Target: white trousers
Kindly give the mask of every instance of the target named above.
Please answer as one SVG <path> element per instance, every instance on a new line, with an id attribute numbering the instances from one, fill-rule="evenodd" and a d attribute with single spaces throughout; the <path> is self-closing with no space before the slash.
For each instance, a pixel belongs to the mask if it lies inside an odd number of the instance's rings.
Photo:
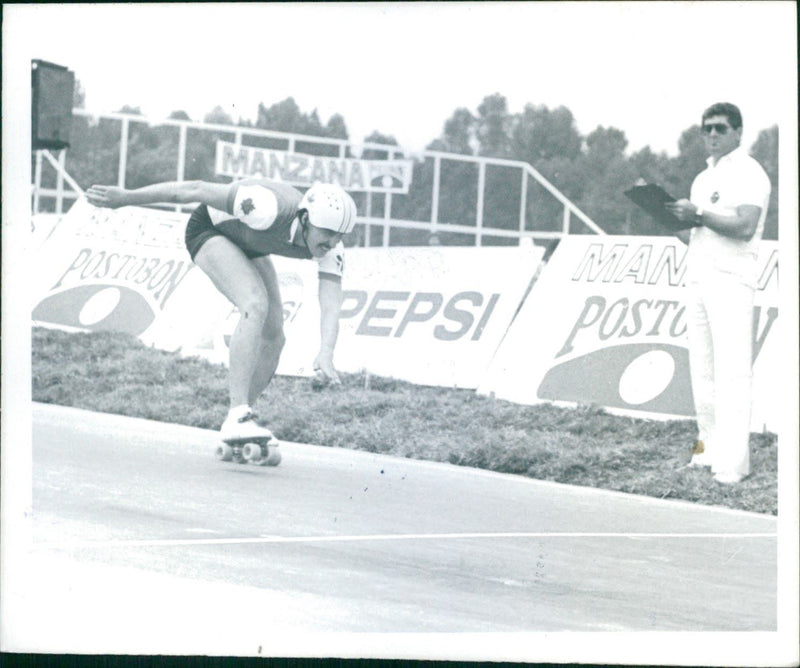
<path id="1" fill-rule="evenodd" d="M 752 383 L 753 308 L 755 288 L 745 284 L 734 274 L 707 269 L 687 284 L 689 299 L 687 310 L 687 320 L 691 377 L 700 440 L 704 443 L 714 473 L 748 475 L 750 471 L 749 435 L 750 431 Z"/>

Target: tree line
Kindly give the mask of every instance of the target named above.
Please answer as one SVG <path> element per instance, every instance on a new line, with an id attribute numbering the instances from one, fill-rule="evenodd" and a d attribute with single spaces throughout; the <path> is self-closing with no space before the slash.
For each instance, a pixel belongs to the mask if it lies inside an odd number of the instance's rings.
<path id="1" fill-rule="evenodd" d="M 426 149 L 459 155 L 498 158 L 527 162 L 609 234 L 663 234 L 662 230 L 624 196 L 624 191 L 641 179 L 657 183 L 677 197 L 688 197 L 692 180 L 705 166 L 706 157 L 699 124 L 684 130 L 679 139 L 677 157 L 654 152 L 648 147 L 628 154 L 628 141 L 622 129 L 599 126 L 584 136 L 578 130 L 574 116 L 564 105 L 555 108 L 527 103 L 519 113 L 510 112 L 506 98 L 498 93 L 484 97 L 475 111 L 460 107 L 445 121 L 440 135 L 427 144 Z M 234 128 L 253 128 L 350 140 L 344 116 L 335 113 L 324 123 L 316 110 L 306 113 L 291 97 L 270 106 L 259 104 L 255 120 L 234 119 L 218 106 L 203 117 L 202 122 L 232 127 L 232 132 L 208 132 L 188 128 L 184 179 L 225 180 L 214 174 L 216 139 L 232 140 Z M 67 170 L 83 189 L 94 183 L 116 183 L 120 146 L 120 121 L 109 119 L 93 119 L 76 115 L 73 119 L 70 148 L 67 152 Z M 130 124 L 125 184 L 129 189 L 176 178 L 178 155 L 178 129 L 173 126 L 151 126 L 144 122 Z M 443 160 L 441 164 L 438 222 L 473 225 L 476 220 L 478 169 L 474 163 Z M 487 169 L 483 214 L 484 226 L 512 230 L 519 229 L 521 187 L 519 171 L 493 165 Z M 431 220 L 433 159 L 416 160 L 409 194 L 391 196 L 391 218 L 425 222 Z M 748 152 L 763 166 L 773 185 L 764 238 L 778 239 L 778 126 L 761 130 Z M 528 230 L 561 230 L 563 206 L 541 187 L 528 188 L 526 218 Z M 360 213 L 381 217 L 387 204 L 385 195 L 353 193 Z M 392 230 L 392 244 L 427 243 L 429 234 L 414 230 Z M 337 147 L 298 142 L 295 151 L 338 156 Z M 244 143 L 263 148 L 287 149 L 283 140 L 249 136 Z M 398 147 L 395 136 L 374 131 L 362 141 Z M 443 244 L 473 244 L 471 235 L 439 235 Z M 365 151 L 363 158 L 384 158 L 387 153 L 374 149 Z M 76 87 L 75 107 L 83 108 L 83 92 L 79 83 Z M 141 116 L 140 108 L 124 106 L 119 112 Z M 191 120 L 184 111 L 174 111 L 170 119 Z"/>

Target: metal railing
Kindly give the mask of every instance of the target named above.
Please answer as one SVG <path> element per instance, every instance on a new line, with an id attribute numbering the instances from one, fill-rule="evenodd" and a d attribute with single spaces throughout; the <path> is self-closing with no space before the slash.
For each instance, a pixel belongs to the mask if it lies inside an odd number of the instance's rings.
<path id="1" fill-rule="evenodd" d="M 356 222 L 364 226 L 363 245 L 372 245 L 371 227 L 382 229 L 380 246 L 390 246 L 390 234 L 393 229 L 406 229 L 427 232 L 431 237 L 445 233 L 472 236 L 475 245 L 482 246 L 486 237 L 519 241 L 526 238 L 555 239 L 579 230 L 601 235 L 606 233 L 530 164 L 525 162 L 431 151 L 421 151 L 410 155 L 418 161 L 432 161 L 433 167 L 430 195 L 430 216 L 423 220 L 408 220 L 393 212 L 393 193 L 381 193 L 383 215 L 373 215 L 373 196 L 368 192 Z M 205 123 L 175 119 L 156 119 L 124 113 L 95 114 L 76 108 L 72 113 L 78 117 L 118 121 L 120 125 L 119 154 L 116 173 L 117 186 L 125 187 L 128 165 L 131 124 L 143 124 L 149 127 L 175 127 L 178 131 L 177 156 L 174 177 L 177 181 L 186 180 L 186 163 L 189 129 L 232 135 L 235 143 L 247 145 L 248 138 L 264 138 L 283 142 L 287 152 L 296 152 L 297 143 L 334 147 L 339 157 L 344 158 L 347 154 L 362 155 L 364 151 L 385 155 L 388 160 L 410 157 L 403 147 L 265 130 L 252 127 Z M 33 213 L 39 213 L 43 198 L 54 198 L 56 214 L 64 213 L 64 200 L 78 198 L 83 192 L 66 171 L 66 152 L 61 150 L 57 159 L 48 151 L 36 151 L 32 195 Z M 474 225 L 442 221 L 440 211 L 442 191 L 442 166 L 444 161 L 477 168 L 476 191 L 469 196 L 475 196 Z M 518 170 L 520 176 L 518 220 L 512 222 L 506 217 L 503 229 L 486 225 L 485 212 L 487 170 L 493 168 Z M 529 187 L 531 183 L 537 184 L 562 207 L 559 229 L 538 229 L 529 209 Z M 42 187 L 42 170 L 45 160 L 56 172 L 55 188 Z M 180 211 L 182 207 L 170 207 Z"/>
<path id="2" fill-rule="evenodd" d="M 63 213 L 63 198 L 74 199 L 81 196 L 84 192 L 66 170 L 66 151 L 62 149 L 58 153 L 58 158 L 55 158 L 50 150 L 35 150 L 34 182 L 32 186 L 32 207 L 34 215 L 41 213 L 40 207 L 42 198 L 55 198 L 55 212 L 60 215 Z M 56 179 L 56 188 L 50 188 L 41 186 L 43 169 L 45 159 L 55 171 Z M 65 189 L 65 181 L 69 186 L 70 190 Z"/>

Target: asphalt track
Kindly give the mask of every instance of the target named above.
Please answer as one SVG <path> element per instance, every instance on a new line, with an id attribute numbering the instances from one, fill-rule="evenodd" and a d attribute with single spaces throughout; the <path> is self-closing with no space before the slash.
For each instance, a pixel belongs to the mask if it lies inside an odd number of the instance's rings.
<path id="1" fill-rule="evenodd" d="M 214 432 L 54 406 L 33 404 L 33 545 L 30 560 L 39 592 L 28 591 L 28 612 L 48 632 L 45 647 L 63 652 L 87 642 L 97 652 L 241 653 L 241 641 L 247 638 L 245 653 L 289 653 L 288 646 L 306 633 L 427 634 L 481 634 L 570 631 L 776 631 L 777 521 L 772 517 L 548 483 L 452 466 L 307 445 L 282 444 L 283 463 L 276 468 L 217 462 L 212 454 L 218 440 Z"/>

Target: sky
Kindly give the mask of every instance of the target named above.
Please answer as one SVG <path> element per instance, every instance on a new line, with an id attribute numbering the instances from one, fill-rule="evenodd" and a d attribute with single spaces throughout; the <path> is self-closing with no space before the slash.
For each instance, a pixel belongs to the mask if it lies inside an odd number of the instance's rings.
<path id="1" fill-rule="evenodd" d="M 375 130 L 395 137 L 402 146 L 416 152 L 440 135 L 445 121 L 461 106 L 475 113 L 483 98 L 496 92 L 506 96 L 510 113 L 521 112 L 526 104 L 569 108 L 584 136 L 600 125 L 624 130 L 632 152 L 646 146 L 675 156 L 681 132 L 698 122 L 703 108 L 721 99 L 739 104 L 745 120 L 744 145 L 751 145 L 759 131 L 777 123 L 786 109 L 786 89 L 778 82 L 783 74 L 796 78 L 795 4 L 791 2 L 619 2 L 333 3 L 200 4 L 5 5 L 3 28 L 4 59 L 8 50 L 21 60 L 39 58 L 71 68 L 84 89 L 87 110 L 98 112 L 118 111 L 124 104 L 140 108 L 145 115 L 159 118 L 181 109 L 198 121 L 218 104 L 234 118 L 255 118 L 259 102 L 268 106 L 292 96 L 306 114 L 317 108 L 323 124 L 336 112 L 344 117 L 351 140 L 360 141 Z"/>

